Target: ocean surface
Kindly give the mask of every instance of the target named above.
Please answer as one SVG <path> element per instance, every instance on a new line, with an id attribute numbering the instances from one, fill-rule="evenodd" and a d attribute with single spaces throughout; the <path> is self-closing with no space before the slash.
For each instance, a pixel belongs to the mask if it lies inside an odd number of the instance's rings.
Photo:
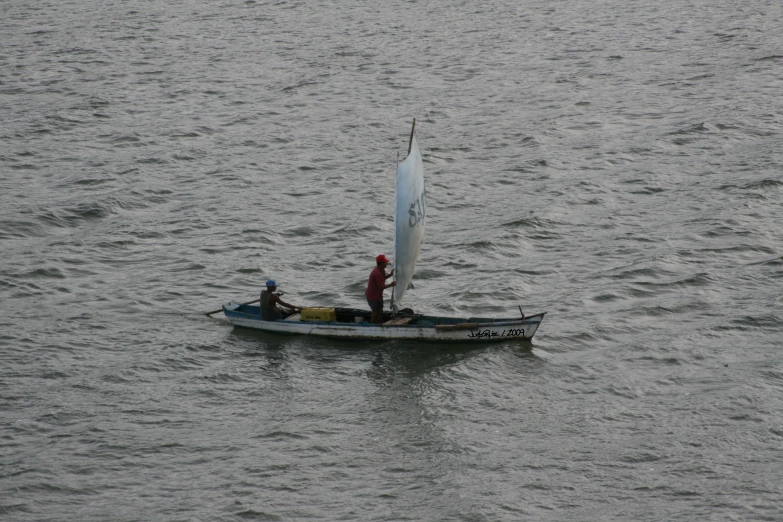
<path id="1" fill-rule="evenodd" d="M 778 521 L 783 520 L 783 6 L 779 0 L 543 1 L 189 1 L 3 0 L 0 14 L 0 519 L 11 521 Z M 404 158 L 413 117 L 424 159 L 428 196 L 426 240 L 406 306 L 431 314 L 502 316 L 548 312 L 533 341 L 484 346 L 339 341 L 265 334 L 232 328 L 222 315 L 204 316 L 225 302 L 256 300 L 265 280 L 274 277 L 294 305 L 367 307 L 362 294 L 377 253 L 392 254 L 395 165 Z"/>

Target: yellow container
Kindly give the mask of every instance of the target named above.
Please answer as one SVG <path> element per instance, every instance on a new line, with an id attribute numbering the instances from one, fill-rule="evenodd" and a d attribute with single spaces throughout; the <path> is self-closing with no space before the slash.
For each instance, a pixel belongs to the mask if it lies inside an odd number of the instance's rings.
<path id="1" fill-rule="evenodd" d="M 302 311 L 300 320 L 305 321 L 336 321 L 336 314 L 334 308 L 329 308 L 321 307 L 319 308 L 304 308 Z"/>

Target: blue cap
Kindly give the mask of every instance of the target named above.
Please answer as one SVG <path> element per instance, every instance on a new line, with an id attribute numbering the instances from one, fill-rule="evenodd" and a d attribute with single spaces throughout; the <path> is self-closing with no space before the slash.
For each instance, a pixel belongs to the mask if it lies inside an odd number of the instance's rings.
<path id="1" fill-rule="evenodd" d="M 270 279 L 266 283 L 266 287 L 276 287 L 277 285 L 275 281 Z"/>

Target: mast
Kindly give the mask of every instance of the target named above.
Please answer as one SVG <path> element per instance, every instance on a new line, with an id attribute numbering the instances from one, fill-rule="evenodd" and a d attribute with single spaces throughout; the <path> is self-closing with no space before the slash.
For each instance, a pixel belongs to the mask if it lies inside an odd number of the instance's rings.
<path id="1" fill-rule="evenodd" d="M 413 120 L 412 127 L 410 135 L 409 144 L 408 154 L 410 154 L 411 149 L 412 145 L 412 142 L 414 134 L 416 120 L 414 117 Z"/>

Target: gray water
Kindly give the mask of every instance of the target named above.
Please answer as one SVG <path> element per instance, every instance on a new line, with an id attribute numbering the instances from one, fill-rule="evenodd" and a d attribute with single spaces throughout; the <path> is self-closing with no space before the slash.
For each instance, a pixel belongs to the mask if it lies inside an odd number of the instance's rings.
<path id="1" fill-rule="evenodd" d="M 0 13 L 0 519 L 24 521 L 266 520 L 451 521 L 550 520 L 783 520 L 783 480 L 783 252 L 783 14 L 779 0 L 621 2 L 617 1 L 351 2 L 4 0 Z M 428 210 L 425 244 L 407 304 L 417 311 L 454 316 L 549 312 L 532 343 L 508 342 L 482 348 L 393 342 L 345 342 L 254 333 L 203 315 L 229 300 L 255 300 L 266 278 L 275 278 L 292 304 L 366 307 L 362 293 L 376 253 L 391 254 L 395 164 L 404 157 L 414 116 L 427 174 Z"/>

